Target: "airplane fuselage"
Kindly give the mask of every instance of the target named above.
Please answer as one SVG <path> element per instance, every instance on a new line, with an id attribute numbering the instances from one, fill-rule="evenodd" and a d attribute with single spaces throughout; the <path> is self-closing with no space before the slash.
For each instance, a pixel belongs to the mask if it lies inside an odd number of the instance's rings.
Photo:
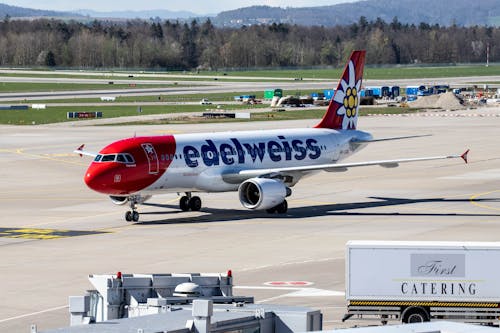
<path id="1" fill-rule="evenodd" d="M 234 177 L 240 170 L 269 169 L 337 163 L 361 148 L 364 144 L 352 144 L 357 141 L 369 141 L 371 137 L 370 133 L 354 130 L 338 130 L 315 128 L 297 129 L 207 133 L 128 138 L 115 142 L 102 149 L 86 173 L 85 181 L 90 188 L 107 195 L 124 196 L 140 194 L 150 195 L 168 192 L 213 192 L 236 191 L 244 176 L 234 182 Z M 292 177 L 285 182 L 292 187 L 305 173 L 297 173 Z"/>

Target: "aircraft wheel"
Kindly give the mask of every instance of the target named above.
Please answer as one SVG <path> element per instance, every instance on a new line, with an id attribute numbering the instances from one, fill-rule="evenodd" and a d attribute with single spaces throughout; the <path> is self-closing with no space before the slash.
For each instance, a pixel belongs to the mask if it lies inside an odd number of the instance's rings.
<path id="1" fill-rule="evenodd" d="M 125 218 L 127 222 L 131 222 L 133 218 L 132 213 L 131 211 L 127 211 L 125 214 Z"/>
<path id="2" fill-rule="evenodd" d="M 202 204 L 201 199 L 197 196 L 193 196 L 189 201 L 189 208 L 193 211 L 200 211 Z"/>
<path id="3" fill-rule="evenodd" d="M 288 205 L 286 200 L 285 199 L 282 203 L 275 207 L 276 210 L 278 214 L 284 214 L 286 213 L 288 209 Z"/>
<path id="4" fill-rule="evenodd" d="M 183 196 L 180 198 L 179 205 L 181 210 L 184 211 L 188 211 L 189 209 L 189 198 L 187 196 Z"/>
<path id="5" fill-rule="evenodd" d="M 139 220 L 139 213 L 136 211 L 135 210 L 132 214 L 132 219 L 134 222 L 138 222 Z"/>

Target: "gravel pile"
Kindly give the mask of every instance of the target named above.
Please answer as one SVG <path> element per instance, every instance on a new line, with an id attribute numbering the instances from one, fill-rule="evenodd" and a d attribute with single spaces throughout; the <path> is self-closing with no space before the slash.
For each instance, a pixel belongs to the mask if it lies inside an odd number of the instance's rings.
<path id="1" fill-rule="evenodd" d="M 437 95 L 423 96 L 419 96 L 416 101 L 413 101 L 408 103 L 410 107 L 421 108 L 439 108 L 447 110 L 452 110 L 463 109 L 463 105 L 462 105 L 460 100 L 454 93 L 450 92 L 445 92 L 447 93 Z"/>

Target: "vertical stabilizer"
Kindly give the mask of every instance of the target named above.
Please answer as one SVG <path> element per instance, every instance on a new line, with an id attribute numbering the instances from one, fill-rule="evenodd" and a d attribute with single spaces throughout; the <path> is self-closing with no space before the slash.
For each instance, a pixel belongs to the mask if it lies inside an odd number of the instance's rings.
<path id="1" fill-rule="evenodd" d="M 366 51 L 361 50 L 357 51 L 353 51 L 346 66 L 338 85 L 333 98 L 331 100 L 327 110 L 319 124 L 314 127 L 318 128 L 328 128 L 340 130 L 356 129 L 358 116 L 358 109 L 360 98 L 360 94 Z"/>

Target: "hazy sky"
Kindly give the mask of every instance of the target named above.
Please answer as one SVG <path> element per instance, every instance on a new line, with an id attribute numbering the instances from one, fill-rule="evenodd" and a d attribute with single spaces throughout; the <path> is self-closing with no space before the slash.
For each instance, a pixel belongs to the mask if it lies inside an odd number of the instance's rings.
<path id="1" fill-rule="evenodd" d="M 331 5 L 346 2 L 352 2 L 356 0 L 269 0 L 265 1 L 261 0 L 219 0 L 215 1 L 199 0 L 186 0 L 182 1 L 176 0 L 96 0 L 50 0 L 46 1 L 34 0 L 0 0 L 0 3 L 17 6 L 37 9 L 60 10 L 69 11 L 79 9 L 90 9 L 100 11 L 133 10 L 162 9 L 177 11 L 184 10 L 200 14 L 216 13 L 227 10 L 256 5 L 264 5 L 286 7 L 301 7 L 312 6 Z"/>

